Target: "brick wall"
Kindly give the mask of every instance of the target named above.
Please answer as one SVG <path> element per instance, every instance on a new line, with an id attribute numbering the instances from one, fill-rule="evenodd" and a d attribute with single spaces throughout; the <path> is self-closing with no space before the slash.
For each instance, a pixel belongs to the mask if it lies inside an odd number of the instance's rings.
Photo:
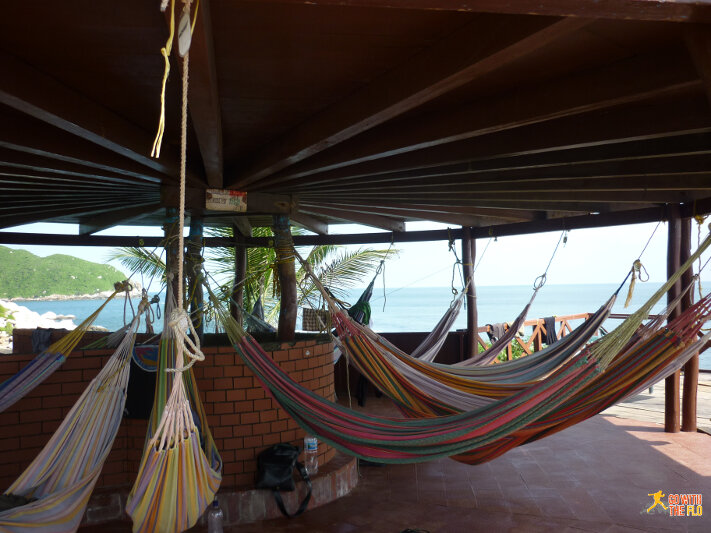
<path id="1" fill-rule="evenodd" d="M 267 446 L 279 442 L 291 442 L 301 446 L 304 433 L 268 395 L 231 347 L 206 347 L 206 360 L 195 365 L 194 369 L 213 435 L 224 462 L 222 489 L 252 488 L 256 469 L 256 454 Z M 75 351 L 58 370 L 24 398 L 0 415 L 0 488 L 6 489 L 39 452 L 89 382 L 108 359 L 111 352 L 105 350 Z M 298 382 L 325 398 L 334 399 L 332 344 L 314 339 L 284 345 L 271 353 L 274 360 Z M 105 464 L 97 487 L 108 489 L 131 485 L 137 473 L 145 437 L 146 420 L 124 419 L 111 452 Z M 32 355 L 0 356 L 0 382 L 10 377 L 32 359 Z M 327 445 L 319 443 L 319 463 L 324 464 L 333 458 L 335 451 Z"/>

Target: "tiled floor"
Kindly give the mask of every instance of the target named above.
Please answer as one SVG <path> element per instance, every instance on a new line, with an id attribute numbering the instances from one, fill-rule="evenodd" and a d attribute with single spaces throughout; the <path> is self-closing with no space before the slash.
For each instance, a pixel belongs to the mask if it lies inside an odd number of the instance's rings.
<path id="1" fill-rule="evenodd" d="M 607 532 L 646 531 L 711 531 L 711 507 L 703 517 L 671 517 L 667 514 L 645 513 L 653 499 L 647 495 L 663 489 L 664 493 L 700 493 L 711 500 L 711 436 L 699 433 L 666 434 L 658 425 L 603 416 L 598 416 L 564 432 L 517 449 L 487 464 L 468 466 L 446 459 L 418 465 L 361 467 L 361 482 L 351 495 L 294 519 L 278 519 L 237 528 L 242 533 L 269 532 L 398 533 L 408 528 L 432 532 L 575 531 Z"/>
<path id="2" fill-rule="evenodd" d="M 666 494 L 700 494 L 711 502 L 711 436 L 701 433 L 665 433 L 659 424 L 600 415 L 560 433 L 516 449 L 493 461 L 482 465 L 469 466 L 447 459 L 416 465 L 361 466 L 359 484 L 350 495 L 293 519 L 278 519 L 225 529 L 230 532 L 357 533 L 399 533 L 408 529 L 442 533 L 471 532 L 570 532 L 711 531 L 711 503 L 702 517 L 671 517 L 667 514 L 645 513 L 653 501 L 649 494 L 661 490 Z M 383 412 L 389 409 L 384 399 L 369 398 L 367 409 Z M 130 531 L 130 525 L 123 523 L 101 528 L 102 533 Z"/>

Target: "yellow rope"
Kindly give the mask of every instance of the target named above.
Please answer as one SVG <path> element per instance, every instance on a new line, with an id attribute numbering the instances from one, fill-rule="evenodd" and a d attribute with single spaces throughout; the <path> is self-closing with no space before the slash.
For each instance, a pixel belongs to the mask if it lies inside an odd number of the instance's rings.
<path id="1" fill-rule="evenodd" d="M 626 300 L 625 301 L 624 308 L 628 307 L 632 299 L 637 278 L 642 282 L 646 282 L 649 278 L 649 277 L 645 268 L 639 259 L 638 259 L 633 262 L 631 270 L 631 279 Z M 642 279 L 642 270 L 646 275 L 646 279 Z"/>
<path id="2" fill-rule="evenodd" d="M 160 96 L 161 106 L 161 110 L 158 129 L 153 145 L 151 153 L 151 157 L 159 158 L 165 126 L 165 99 L 166 85 L 170 70 L 170 62 L 169 57 L 172 49 L 172 45 L 174 37 L 175 24 L 174 9 L 174 0 L 171 0 L 170 12 L 169 35 L 165 46 L 161 49 L 161 53 L 164 59 L 164 75 L 162 81 L 161 98 Z M 165 11 L 167 4 L 167 0 L 164 0 L 161 6 L 161 11 Z"/>

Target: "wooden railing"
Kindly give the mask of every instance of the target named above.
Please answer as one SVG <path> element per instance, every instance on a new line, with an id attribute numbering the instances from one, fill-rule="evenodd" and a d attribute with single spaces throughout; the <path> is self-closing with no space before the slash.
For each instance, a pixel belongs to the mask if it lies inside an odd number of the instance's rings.
<path id="1" fill-rule="evenodd" d="M 507 360 L 513 360 L 515 352 L 523 352 L 519 355 L 529 355 L 541 349 L 545 343 L 547 332 L 544 319 L 540 318 L 526 321 L 522 328 L 524 330 L 523 334 L 517 334 L 514 338 L 507 346 L 505 350 Z M 586 320 L 592 315 L 589 313 L 579 313 L 579 314 L 560 316 L 554 317 L 556 326 L 556 338 L 559 339 L 570 333 L 575 328 L 571 325 L 571 321 L 580 320 Z M 481 335 L 486 334 L 492 330 L 489 325 L 477 328 L 477 341 L 481 350 L 486 349 L 489 344 Z M 525 330 L 528 326 L 533 328 L 530 335 L 526 337 Z M 599 330 L 596 335 L 600 334 Z"/>

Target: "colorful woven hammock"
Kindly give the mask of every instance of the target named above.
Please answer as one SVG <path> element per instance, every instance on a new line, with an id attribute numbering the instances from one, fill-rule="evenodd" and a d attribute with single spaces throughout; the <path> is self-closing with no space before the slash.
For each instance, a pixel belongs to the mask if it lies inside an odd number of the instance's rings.
<path id="1" fill-rule="evenodd" d="M 16 374 L 0 384 L 0 413 L 8 408 L 32 390 L 64 363 L 68 355 L 74 350 L 90 327 L 107 304 L 118 294 L 130 290 L 126 281 L 115 285 L 115 290 L 104 303 L 77 327 L 38 355 Z"/>
<path id="2" fill-rule="evenodd" d="M 144 451 L 137 478 L 129 495 L 126 511 L 133 518 L 133 532 L 174 532 L 183 531 L 193 526 L 206 508 L 213 500 L 221 481 L 222 462 L 207 423 L 207 419 L 190 363 L 184 366 L 184 354 L 188 354 L 182 334 L 190 325 L 185 312 L 176 317 L 174 297 L 167 298 L 166 321 L 160 343 L 159 363 L 154 400 Z"/>
<path id="3" fill-rule="evenodd" d="M 524 428 L 492 444 L 455 457 L 459 461 L 471 464 L 489 461 L 515 447 L 553 434 L 602 412 L 616 403 L 634 396 L 678 370 L 711 339 L 711 330 L 701 337 L 701 328 L 711 317 L 711 295 L 707 295 L 704 299 L 685 311 L 665 327 L 661 324 L 663 317 L 646 326 L 620 355 L 614 359 L 606 371 L 594 379 L 573 398 L 566 402 L 557 410 L 529 424 Z"/>
<path id="4" fill-rule="evenodd" d="M 367 415 L 330 402 L 296 383 L 272 361 L 259 345 L 247 335 L 208 290 L 210 298 L 235 348 L 263 385 L 302 428 L 347 453 L 369 460 L 392 463 L 419 462 L 439 457 L 472 453 L 480 449 L 488 450 L 500 446 L 504 439 L 515 435 L 546 417 L 557 418 L 565 406 L 585 400 L 585 391 L 594 384 L 599 376 L 606 376 L 606 369 L 627 347 L 655 304 L 711 243 L 707 237 L 697 252 L 636 312 L 611 333 L 580 351 L 545 378 L 533 383 L 514 393 L 475 410 L 451 415 L 412 419 L 399 419 Z M 655 352 L 649 352 L 641 360 L 652 359 Z M 697 318 L 700 327 L 708 317 Z"/>
<path id="5" fill-rule="evenodd" d="M 5 492 L 38 500 L 0 512 L 0 531 L 11 532 L 61 533 L 75 531 L 79 525 L 89 498 L 111 448 L 122 419 L 130 369 L 131 354 L 140 318 L 140 314 L 132 322 L 123 340 L 107 363 L 86 389 L 43 449 L 23 473 Z"/>

